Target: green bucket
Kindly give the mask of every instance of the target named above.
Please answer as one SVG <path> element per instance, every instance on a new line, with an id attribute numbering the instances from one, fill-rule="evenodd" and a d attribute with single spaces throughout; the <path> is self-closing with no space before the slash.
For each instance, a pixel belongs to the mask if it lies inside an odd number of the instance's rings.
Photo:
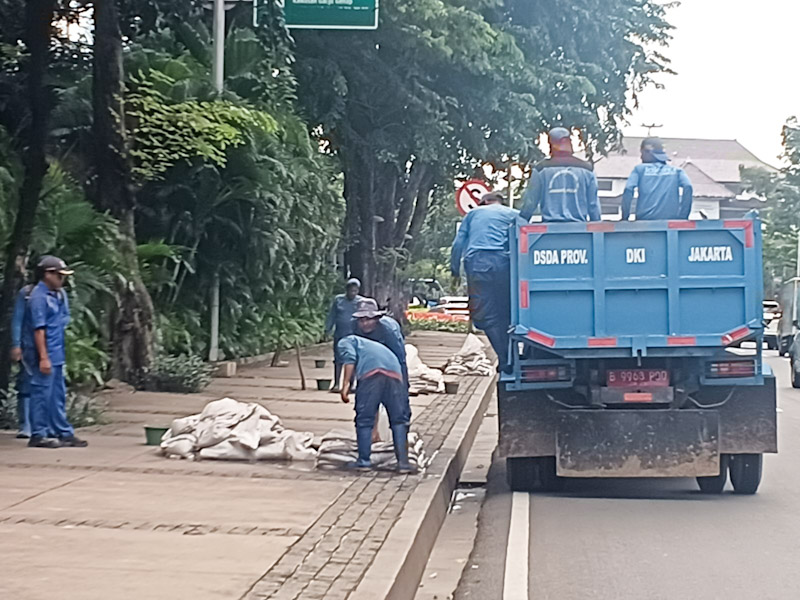
<path id="1" fill-rule="evenodd" d="M 149 427 L 145 426 L 146 445 L 152 446 L 156 446 L 161 444 L 161 440 L 163 436 L 169 429 L 169 427 Z"/>
<path id="2" fill-rule="evenodd" d="M 323 359 L 317 359 L 313 362 L 315 362 L 315 368 L 324 368 L 326 363 L 327 362 Z"/>
<path id="3" fill-rule="evenodd" d="M 317 389 L 321 391 L 325 391 L 330 389 L 332 381 L 329 379 L 318 379 L 316 380 L 317 384 Z"/>

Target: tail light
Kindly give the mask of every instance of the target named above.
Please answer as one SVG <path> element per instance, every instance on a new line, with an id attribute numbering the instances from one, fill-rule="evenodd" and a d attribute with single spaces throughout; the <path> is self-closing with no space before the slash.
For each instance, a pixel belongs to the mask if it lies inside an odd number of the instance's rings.
<path id="1" fill-rule="evenodd" d="M 571 378 L 571 369 L 569 365 L 550 365 L 548 366 L 522 367 L 522 381 L 527 382 L 569 381 Z"/>
<path id="2" fill-rule="evenodd" d="M 707 377 L 712 378 L 728 378 L 751 377 L 756 376 L 756 365 L 754 360 L 738 360 L 736 361 L 721 361 L 708 363 L 707 368 Z"/>

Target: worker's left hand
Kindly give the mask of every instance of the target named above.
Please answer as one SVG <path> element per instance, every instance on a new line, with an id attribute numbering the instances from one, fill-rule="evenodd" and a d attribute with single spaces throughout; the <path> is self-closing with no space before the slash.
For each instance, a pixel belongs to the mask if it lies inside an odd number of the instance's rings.
<path id="1" fill-rule="evenodd" d="M 341 401 L 346 404 L 348 404 L 350 400 L 349 399 L 348 391 L 344 388 L 343 387 L 340 393 Z"/>

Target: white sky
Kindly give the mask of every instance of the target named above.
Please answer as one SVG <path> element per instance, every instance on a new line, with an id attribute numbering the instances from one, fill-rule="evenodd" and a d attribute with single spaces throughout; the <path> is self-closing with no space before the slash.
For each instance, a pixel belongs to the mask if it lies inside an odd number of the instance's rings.
<path id="1" fill-rule="evenodd" d="M 649 89 L 640 96 L 640 108 L 636 110 L 624 132 L 629 135 L 647 135 L 641 124 L 662 124 L 662 128 L 653 130 L 653 136 L 736 139 L 765 162 L 777 165 L 781 146 L 781 127 L 790 116 L 800 116 L 800 71 L 797 66 L 797 51 L 800 32 L 800 0 L 683 0 L 680 6 L 669 10 L 668 19 L 676 28 L 669 47 L 663 51 L 672 61 L 672 67 L 678 74 L 658 78 L 665 86 L 664 90 Z"/>

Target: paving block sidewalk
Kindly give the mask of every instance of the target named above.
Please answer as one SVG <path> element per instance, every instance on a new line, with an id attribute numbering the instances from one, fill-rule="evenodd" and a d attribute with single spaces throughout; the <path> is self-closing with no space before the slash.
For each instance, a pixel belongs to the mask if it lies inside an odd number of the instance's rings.
<path id="1" fill-rule="evenodd" d="M 314 470 L 310 463 L 260 463 L 168 460 L 144 444 L 143 425 L 168 425 L 173 418 L 199 412 L 208 401 L 225 396 L 262 403 L 290 428 L 322 434 L 332 429 L 349 431 L 353 426 L 353 408 L 340 402 L 338 395 L 314 390 L 300 391 L 298 367 L 292 357 L 289 366 L 272 368 L 262 364 L 243 367 L 236 378 L 216 379 L 202 394 L 184 395 L 122 391 L 105 394 L 108 424 L 80 432 L 90 441 L 89 449 L 29 449 L 9 432 L 0 433 L 0 556 L 4 569 L 2 596 L 24 600 L 48 599 L 55 593 L 66 600 L 192 598 L 196 600 L 338 600 L 357 596 L 356 588 L 371 588 L 371 579 L 396 577 L 395 571 L 381 575 L 381 557 L 402 547 L 413 549 L 405 524 L 425 521 L 432 481 L 440 477 L 454 437 L 472 420 L 492 385 L 492 378 L 464 377 L 457 395 L 434 394 L 412 397 L 413 427 L 423 438 L 429 455 L 439 451 L 433 467 L 425 476 L 399 476 L 388 473 L 357 474 Z M 463 343 L 464 335 L 420 332 L 409 337 L 428 366 L 441 366 Z M 317 377 L 330 377 L 331 348 L 327 345 L 304 349 L 302 360 L 310 388 Z M 328 358 L 326 369 L 314 369 L 314 358 Z M 386 539 L 395 540 L 387 549 Z"/>

